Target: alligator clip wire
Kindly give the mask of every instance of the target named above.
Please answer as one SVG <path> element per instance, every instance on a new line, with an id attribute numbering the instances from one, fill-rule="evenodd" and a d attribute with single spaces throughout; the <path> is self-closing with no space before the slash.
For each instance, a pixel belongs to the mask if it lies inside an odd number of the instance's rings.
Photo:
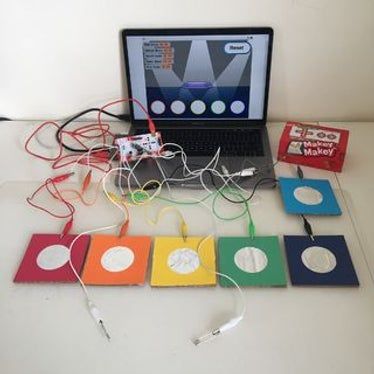
<path id="1" fill-rule="evenodd" d="M 304 175 L 303 171 L 299 165 L 297 167 L 297 172 L 299 179 L 303 179 L 304 177 Z"/>
<path id="2" fill-rule="evenodd" d="M 92 176 L 92 170 L 89 170 L 83 181 L 81 191 L 82 194 L 87 190 L 91 182 Z"/>
<path id="3" fill-rule="evenodd" d="M 122 224 L 118 235 L 120 238 L 126 235 L 129 227 L 130 219 L 129 211 L 126 205 L 122 199 L 122 198 L 118 196 L 114 193 L 107 190 L 106 194 L 109 199 L 114 203 L 122 206 L 121 210 L 126 214 L 126 218 L 123 224 Z"/>
<path id="4" fill-rule="evenodd" d="M 60 236 L 61 239 L 65 237 L 71 230 L 73 225 L 73 217 L 71 217 L 71 219 L 66 223 L 62 232 Z"/>
<path id="5" fill-rule="evenodd" d="M 185 219 L 183 219 L 180 225 L 181 236 L 182 236 L 184 242 L 186 242 L 188 235 L 188 226 L 184 220 Z"/>
<path id="6" fill-rule="evenodd" d="M 156 219 L 153 220 L 147 217 L 147 210 L 146 208 L 145 215 L 145 216 L 147 223 L 154 226 L 158 224 L 161 219 L 163 218 L 166 213 L 173 211 L 178 214 L 179 220 L 179 228 L 180 234 L 184 241 L 188 240 L 187 239 L 188 233 L 188 226 L 185 221 L 183 216 L 179 209 L 173 206 L 167 206 L 163 208 L 157 213 Z"/>
<path id="7" fill-rule="evenodd" d="M 75 212 L 75 208 L 71 203 L 64 199 L 57 187 L 56 184 L 60 183 L 64 181 L 75 173 L 68 173 L 60 175 L 47 179 L 42 185 L 37 188 L 30 197 L 26 198 L 26 200 L 29 204 L 35 208 L 45 212 L 56 218 L 61 218 L 59 219 L 67 218 L 69 219 L 64 226 L 60 238 L 62 238 L 69 233 L 73 225 L 73 217 Z M 61 214 L 55 213 L 47 208 L 34 202 L 35 197 L 44 189 L 55 199 L 64 204 L 68 211 L 69 212 L 65 214 Z"/>
<path id="8" fill-rule="evenodd" d="M 301 215 L 302 218 L 305 231 L 312 241 L 314 241 L 314 236 L 311 224 L 309 222 L 305 217 L 304 215 Z"/>
<path id="9" fill-rule="evenodd" d="M 26 200 L 31 206 L 47 213 L 56 218 L 71 218 L 76 210 L 73 205 L 64 199 L 57 187 L 56 184 L 60 183 L 65 180 L 69 178 L 73 173 L 68 173 L 52 177 L 54 178 L 49 178 L 33 192 L 31 196 L 26 198 Z M 69 212 L 66 214 L 62 214 L 54 213 L 45 207 L 33 202 L 34 198 L 44 189 L 55 199 L 59 201 L 65 205 Z"/>
<path id="10" fill-rule="evenodd" d="M 125 236 L 127 233 L 129 225 L 129 219 L 126 219 L 126 220 L 121 227 L 119 234 L 119 236 L 120 238 Z"/>
<path id="11" fill-rule="evenodd" d="M 251 219 L 248 225 L 248 230 L 249 236 L 252 240 L 254 238 L 256 231 L 255 226 L 252 219 Z"/>
<path id="12" fill-rule="evenodd" d="M 66 179 L 71 178 L 69 177 L 75 174 L 74 172 L 69 172 L 71 173 L 68 173 L 56 176 L 52 178 L 50 178 L 50 181 L 54 183 L 60 183 L 66 180 Z"/>

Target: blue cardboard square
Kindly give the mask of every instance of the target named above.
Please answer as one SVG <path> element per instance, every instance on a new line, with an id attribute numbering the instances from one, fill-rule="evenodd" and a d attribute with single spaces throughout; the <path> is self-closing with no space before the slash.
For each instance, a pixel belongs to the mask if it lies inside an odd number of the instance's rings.
<path id="1" fill-rule="evenodd" d="M 286 212 L 292 214 L 328 215 L 341 215 L 342 213 L 335 196 L 329 181 L 325 179 L 310 179 L 288 178 L 280 177 L 279 180 L 282 198 L 283 200 Z"/>
<path id="2" fill-rule="evenodd" d="M 285 247 L 291 282 L 294 285 L 339 286 L 359 286 L 359 282 L 343 235 L 336 236 L 315 236 L 314 241 L 308 236 L 284 236 Z"/>

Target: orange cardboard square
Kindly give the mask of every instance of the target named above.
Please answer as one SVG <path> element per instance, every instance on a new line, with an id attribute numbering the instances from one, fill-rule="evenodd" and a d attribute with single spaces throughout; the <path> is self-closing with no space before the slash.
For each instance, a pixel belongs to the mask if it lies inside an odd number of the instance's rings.
<path id="1" fill-rule="evenodd" d="M 146 236 L 140 236 L 132 237 L 128 236 L 120 238 L 118 236 L 106 235 L 92 235 L 91 242 L 88 252 L 82 276 L 83 283 L 91 285 L 137 285 L 144 284 L 148 261 L 151 243 L 151 238 Z"/>

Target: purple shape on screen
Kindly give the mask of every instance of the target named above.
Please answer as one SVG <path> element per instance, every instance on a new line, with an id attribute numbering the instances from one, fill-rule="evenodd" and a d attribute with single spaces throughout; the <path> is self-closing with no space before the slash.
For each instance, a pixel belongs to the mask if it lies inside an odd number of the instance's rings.
<path id="1" fill-rule="evenodd" d="M 192 89 L 207 89 L 212 87 L 212 83 L 205 81 L 190 81 L 183 84 L 183 88 Z"/>

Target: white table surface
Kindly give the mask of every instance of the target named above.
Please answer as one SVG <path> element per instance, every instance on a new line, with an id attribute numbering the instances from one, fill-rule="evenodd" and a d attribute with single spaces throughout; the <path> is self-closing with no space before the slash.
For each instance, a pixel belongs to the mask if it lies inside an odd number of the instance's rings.
<path id="1" fill-rule="evenodd" d="M 32 158 L 23 151 L 22 142 L 32 128 L 33 122 L 0 122 L 1 146 L 0 171 L 1 248 L 0 253 L 0 373 L 8 374 L 111 373 L 208 373 L 347 374 L 374 374 L 374 285 L 368 266 L 374 271 L 374 249 L 372 233 L 374 191 L 373 154 L 374 123 L 357 123 L 331 124 L 351 130 L 348 152 L 344 171 L 338 175 L 317 169 L 303 168 L 306 178 L 329 178 L 343 211 L 342 217 L 323 217 L 310 219 L 316 234 L 344 234 L 361 284 L 359 288 L 316 287 L 244 288 L 247 311 L 245 318 L 238 327 L 208 343 L 195 348 L 190 339 L 210 330 L 233 316 L 237 295 L 235 289 L 211 288 L 151 288 L 148 283 L 142 287 L 89 287 L 91 296 L 99 307 L 112 336 L 110 344 L 101 335 L 86 309 L 83 294 L 78 284 L 16 284 L 12 281 L 32 233 L 54 233 L 61 229 L 61 222 L 28 206 L 24 201 L 41 181 L 52 174 L 49 163 Z M 251 207 L 259 235 L 278 235 L 283 250 L 282 234 L 304 234 L 300 218 L 284 214 L 279 190 L 260 190 L 260 201 Z M 103 197 L 92 208 L 80 207 L 75 220 L 77 232 L 117 222 L 121 216 Z M 128 234 L 177 235 L 177 221 L 172 215 L 155 228 L 144 223 L 142 207 L 132 211 L 132 223 Z M 202 207 L 184 207 L 182 211 L 193 235 L 207 235 L 210 231 L 211 215 Z M 217 221 L 218 235 L 245 235 L 245 220 L 230 222 Z M 282 124 L 268 124 L 273 153 L 275 157 Z M 276 167 L 277 176 L 295 176 L 295 167 L 280 162 Z M 223 202 L 222 212 L 234 214 L 235 208 Z M 203 196 L 203 191 L 188 191 L 189 196 Z M 342 187 L 350 212 L 346 208 L 338 182 Z M 175 195 L 185 197 L 187 192 L 180 190 Z"/>

